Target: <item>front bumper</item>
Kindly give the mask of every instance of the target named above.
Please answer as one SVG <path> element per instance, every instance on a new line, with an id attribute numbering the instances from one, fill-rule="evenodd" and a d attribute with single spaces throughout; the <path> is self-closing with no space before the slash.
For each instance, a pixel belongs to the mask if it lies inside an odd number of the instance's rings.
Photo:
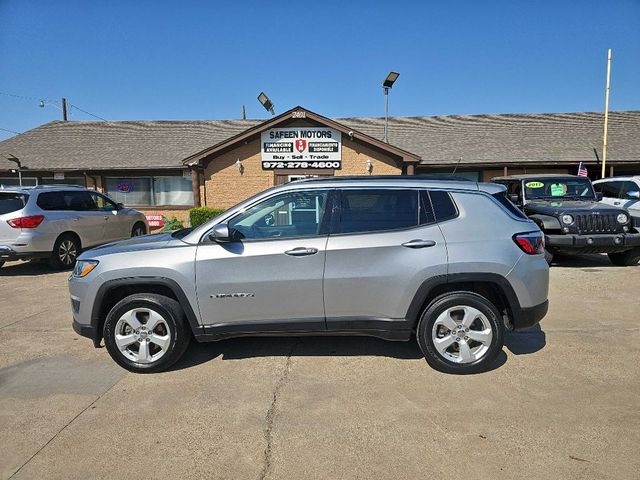
<path id="1" fill-rule="evenodd" d="M 566 249 L 588 250 L 593 253 L 600 251 L 604 253 L 608 252 L 621 251 L 627 250 L 634 247 L 640 246 L 640 234 L 634 233 L 621 233 L 619 234 L 591 234 L 579 235 L 575 234 L 559 235 L 545 235 L 545 245 L 549 247 L 565 250 Z"/>

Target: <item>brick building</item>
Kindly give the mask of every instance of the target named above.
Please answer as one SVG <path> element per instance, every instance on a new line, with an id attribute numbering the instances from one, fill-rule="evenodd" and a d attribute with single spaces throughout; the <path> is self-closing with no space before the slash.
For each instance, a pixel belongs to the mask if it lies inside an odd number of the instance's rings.
<path id="1" fill-rule="evenodd" d="M 603 115 L 599 113 L 524 114 L 423 117 L 397 117 L 389 119 L 389 144 L 382 141 L 384 120 L 379 118 L 356 118 L 330 119 L 300 107 L 296 107 L 268 120 L 69 122 L 55 121 L 0 142 L 0 184 L 16 184 L 15 164 L 5 159 L 9 156 L 17 157 L 22 165 L 23 184 L 70 183 L 86 185 L 109 194 L 117 201 L 138 208 L 149 215 L 160 214 L 186 221 L 189 208 L 200 205 L 225 208 L 274 185 L 310 175 L 342 175 L 452 173 L 483 182 L 507 173 L 538 172 L 575 173 L 579 162 L 585 162 L 593 179 L 600 172 L 599 156 L 602 140 Z M 610 112 L 608 156 L 608 174 L 640 173 L 640 112 Z"/>

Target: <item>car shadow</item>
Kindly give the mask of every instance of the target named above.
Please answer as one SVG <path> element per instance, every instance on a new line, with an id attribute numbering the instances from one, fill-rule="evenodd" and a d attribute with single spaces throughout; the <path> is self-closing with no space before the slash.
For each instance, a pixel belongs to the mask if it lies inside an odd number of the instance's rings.
<path id="1" fill-rule="evenodd" d="M 415 340 L 406 341 L 387 341 L 371 337 L 355 336 L 306 336 L 304 337 L 244 337 L 204 343 L 193 341 L 181 359 L 167 370 L 171 371 L 189 368 L 205 363 L 219 357 L 224 360 L 238 360 L 260 357 L 292 356 L 296 357 L 315 356 L 379 356 L 405 360 L 415 360 L 425 358 Z M 499 368 L 506 363 L 507 359 L 505 352 L 501 351 L 496 360 L 484 371 L 490 371 Z"/>
<path id="2" fill-rule="evenodd" d="M 505 347 L 512 353 L 516 355 L 525 355 L 537 352 L 545 347 L 546 343 L 546 334 L 541 328 L 539 324 L 537 324 L 527 329 L 510 332 L 506 332 L 504 342 Z"/>
<path id="3" fill-rule="evenodd" d="M 0 277 L 5 276 L 5 277 L 22 276 L 36 276 L 60 273 L 60 271 L 50 269 L 45 259 L 44 261 L 30 261 L 8 262 L 0 268 Z"/>
<path id="4" fill-rule="evenodd" d="M 551 267 L 554 268 L 579 268 L 602 267 L 618 267 L 609 260 L 606 254 L 581 254 L 577 255 L 556 255 L 553 260 Z"/>

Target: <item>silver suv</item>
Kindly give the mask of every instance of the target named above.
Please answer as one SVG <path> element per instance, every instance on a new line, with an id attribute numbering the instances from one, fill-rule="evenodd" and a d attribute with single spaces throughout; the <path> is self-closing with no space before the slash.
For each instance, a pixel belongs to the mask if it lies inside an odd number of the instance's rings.
<path id="1" fill-rule="evenodd" d="M 146 234 L 148 227 L 145 215 L 136 210 L 123 207 L 100 193 L 82 187 L 56 186 L 18 187 L 0 188 L 0 268 L 7 260 L 47 258 L 52 268 L 57 269 L 73 268 L 80 250 L 109 242 Z"/>
<path id="2" fill-rule="evenodd" d="M 542 235 L 539 228 L 506 199 L 504 186 L 463 181 L 434 181 L 411 177 L 364 177 L 302 180 L 267 190 L 234 207 L 199 228 L 132 239 L 82 253 L 69 280 L 74 330 L 99 346 L 103 337 L 111 357 L 122 367 L 135 372 L 156 372 L 167 368 L 181 357 L 192 337 L 201 342 L 250 335 L 366 335 L 391 340 L 417 340 L 430 365 L 449 373 L 472 373 L 487 368 L 502 349 L 504 331 L 534 326 L 547 312 L 548 272 Z"/>

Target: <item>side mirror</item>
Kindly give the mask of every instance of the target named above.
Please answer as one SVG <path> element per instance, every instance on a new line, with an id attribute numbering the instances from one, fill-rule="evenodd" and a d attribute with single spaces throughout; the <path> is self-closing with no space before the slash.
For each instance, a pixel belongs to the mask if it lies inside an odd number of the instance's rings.
<path id="1" fill-rule="evenodd" d="M 519 196 L 516 194 L 509 194 L 509 200 L 513 203 L 517 205 L 519 202 Z"/>
<path id="2" fill-rule="evenodd" d="M 627 197 L 630 199 L 640 199 L 640 191 L 631 191 L 627 192 Z"/>
<path id="3" fill-rule="evenodd" d="M 226 224 L 220 224 L 215 226 L 212 232 L 210 233 L 209 238 L 213 241 L 221 243 L 230 242 L 231 240 L 228 225 Z"/>
<path id="4" fill-rule="evenodd" d="M 121 210 L 121 209 L 125 208 L 123 203 L 118 203 L 116 204 L 117 206 L 117 210 Z"/>
<path id="5" fill-rule="evenodd" d="M 599 192 L 596 192 L 596 200 L 598 201 L 602 201 L 603 197 L 603 193 Z"/>

